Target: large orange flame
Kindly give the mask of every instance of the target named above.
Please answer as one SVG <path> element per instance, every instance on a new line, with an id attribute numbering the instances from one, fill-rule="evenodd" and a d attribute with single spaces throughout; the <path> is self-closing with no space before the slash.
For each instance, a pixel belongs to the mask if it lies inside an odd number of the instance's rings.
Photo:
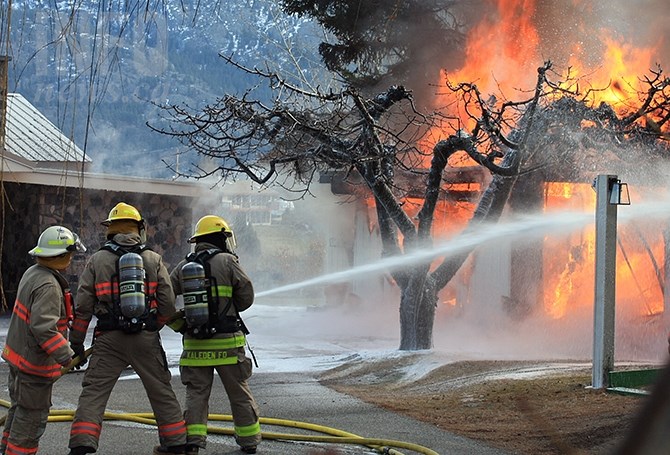
<path id="1" fill-rule="evenodd" d="M 595 231 L 592 227 L 584 230 L 561 236 L 546 237 L 544 244 L 544 305 L 546 313 L 553 318 L 562 318 L 573 308 L 592 304 L 594 295 Z M 624 311 L 648 316 L 657 314 L 663 311 L 663 287 L 660 277 L 664 254 L 664 243 L 659 230 L 649 229 L 637 224 L 632 223 L 619 227 L 617 253 L 617 300 Z M 593 210 L 595 206 L 595 193 L 588 184 L 560 183 L 547 183 L 545 192 L 547 210 L 565 209 L 578 210 Z"/>
<path id="2" fill-rule="evenodd" d="M 536 81 L 536 68 L 542 65 L 544 60 L 551 57 L 542 55 L 540 34 L 533 22 L 536 8 L 536 0 L 491 0 L 491 7 L 483 19 L 469 31 L 467 36 L 465 64 L 460 69 L 441 75 L 440 85 L 444 86 L 448 81 L 453 85 L 464 82 L 475 83 L 485 98 L 492 95 L 518 99 L 519 91 L 532 92 Z M 654 56 L 658 54 L 662 43 L 647 47 L 635 46 L 621 38 L 615 38 L 611 31 L 594 29 L 604 50 L 600 58 L 594 59 L 579 40 L 572 44 L 568 59 L 555 69 L 563 73 L 562 78 L 581 78 L 579 87 L 582 94 L 587 88 L 595 89 L 589 98 L 595 103 L 606 102 L 615 107 L 625 108 L 638 103 L 636 96 L 641 86 L 638 78 L 655 66 Z M 437 106 L 454 105 L 443 98 L 451 96 L 447 93 L 437 97 Z M 472 127 L 472 120 L 461 114 L 461 119 L 466 126 Z M 567 29 L 564 34 L 569 37 L 571 32 Z M 577 84 L 573 83 L 570 88 L 577 89 Z M 453 116 L 459 112 L 451 112 Z"/>
<path id="3" fill-rule="evenodd" d="M 579 58 L 580 52 L 574 53 L 570 60 L 569 65 L 570 76 L 574 78 L 580 78 L 583 83 L 588 83 L 590 88 L 595 89 L 591 93 L 589 99 L 595 104 L 602 102 L 608 103 L 612 107 L 624 110 L 638 105 L 639 101 L 637 97 L 638 92 L 641 88 L 639 77 L 653 67 L 653 57 L 658 49 L 649 47 L 637 48 L 628 43 L 618 41 L 605 34 L 602 38 L 605 48 L 601 68 L 589 69 Z M 582 86 L 582 91 L 586 90 Z"/>
<path id="4" fill-rule="evenodd" d="M 529 82 L 531 86 L 535 78 L 532 69 L 537 66 L 537 47 L 539 43 L 538 33 L 531 21 L 531 13 L 535 6 L 534 0 L 497 0 L 497 9 L 491 9 L 485 18 L 469 32 L 466 47 L 466 65 L 448 77 L 453 82 L 475 82 L 483 93 L 492 94 L 500 90 L 527 87 Z M 526 81 L 521 79 L 530 74 Z"/>
<path id="5" fill-rule="evenodd" d="M 483 19 L 470 29 L 467 38 L 465 64 L 458 70 L 442 74 L 439 84 L 475 83 L 483 96 L 495 104 L 497 98 L 522 99 L 534 89 L 537 76 L 536 70 L 548 56 L 542 56 L 540 34 L 533 21 L 536 7 L 535 0 L 491 0 L 491 6 Z M 652 69 L 660 45 L 648 47 L 636 46 L 615 35 L 616 31 L 600 30 L 590 24 L 586 24 L 598 37 L 603 54 L 594 58 L 593 49 L 584 49 L 583 42 L 567 43 L 569 52 L 562 75 L 555 74 L 556 80 L 567 80 L 563 88 L 577 91 L 594 105 L 604 102 L 621 112 L 633 110 L 640 104 L 639 92 L 644 89 L 638 78 Z M 554 318 L 562 318 L 575 306 L 591 305 L 593 301 L 595 234 L 592 228 L 559 238 L 546 238 L 543 246 L 544 304 L 545 313 Z M 634 226 L 620 229 L 619 236 L 617 275 L 617 300 L 631 303 L 633 314 L 652 315 L 663 311 L 663 292 L 660 277 L 664 254 L 663 241 L 658 235 Z M 589 186 L 571 183 L 548 183 L 545 188 L 546 211 L 561 208 L 591 210 L 595 209 L 595 193 Z M 472 129 L 474 122 L 469 116 L 456 110 L 458 105 L 448 92 L 437 96 L 435 106 L 449 106 L 455 110 L 447 114 L 460 119 L 461 128 Z M 433 143 L 454 131 L 431 131 L 426 143 Z M 590 8 L 585 2 L 574 0 L 572 4 Z M 460 164 L 472 165 L 471 160 L 460 158 Z M 454 304 L 454 296 L 444 299 Z"/>

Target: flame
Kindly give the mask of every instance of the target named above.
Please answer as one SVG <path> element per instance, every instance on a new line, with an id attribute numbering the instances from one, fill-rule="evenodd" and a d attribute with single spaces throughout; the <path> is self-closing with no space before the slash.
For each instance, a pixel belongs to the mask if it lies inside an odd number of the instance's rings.
<path id="1" fill-rule="evenodd" d="M 486 16 L 468 32 L 465 49 L 465 65 L 459 69 L 450 73 L 443 72 L 439 77 L 438 86 L 446 86 L 449 82 L 453 85 L 464 82 L 476 84 L 482 94 L 486 96 L 513 88 L 525 88 L 532 87 L 536 78 L 534 69 L 537 65 L 537 55 L 536 51 L 539 41 L 539 37 L 528 12 L 535 8 L 535 0 L 497 0 L 492 2 L 496 7 L 488 8 Z M 445 132 L 438 128 L 434 128 L 426 134 L 423 143 L 426 150 L 445 137 Z M 472 129 L 476 123 L 464 112 L 448 112 L 459 119 L 458 128 Z M 436 106 L 457 106 L 451 98 L 451 94 L 443 94 L 436 97 Z M 471 159 L 465 158 L 462 165 L 474 165 Z"/>
<path id="2" fill-rule="evenodd" d="M 466 40 L 464 65 L 459 69 L 440 75 L 439 86 L 444 86 L 449 82 L 452 86 L 463 82 L 475 83 L 484 98 L 496 102 L 494 97 L 517 98 L 515 92 L 522 91 L 526 94 L 534 89 L 537 77 L 536 69 L 547 59 L 543 52 L 541 35 L 534 22 L 537 11 L 536 0 L 491 0 L 486 15 L 468 32 Z M 594 24 L 584 24 L 590 34 L 598 32 L 596 43 L 602 48 L 602 54 L 594 57 L 591 49 L 585 49 L 582 40 L 574 38 L 575 44 L 565 43 L 571 50 L 565 61 L 554 62 L 557 70 L 565 69 L 559 79 L 570 79 L 562 87 L 574 90 L 578 88 L 582 95 L 589 89 L 588 99 L 594 103 L 607 102 L 616 109 L 630 108 L 638 103 L 637 94 L 642 87 L 638 77 L 654 67 L 654 57 L 662 46 L 661 42 L 651 46 L 636 46 L 623 38 L 615 38 L 610 31 L 604 29 L 599 31 Z M 475 122 L 464 112 L 448 112 L 460 120 L 462 125 L 471 131 Z M 436 97 L 436 106 L 455 106 L 451 92 Z M 433 130 L 429 136 L 439 140 L 445 133 Z M 573 5 L 589 9 L 589 3 L 576 1 Z M 562 37 L 567 40 L 571 39 L 572 31 L 568 29 Z"/>
<path id="3" fill-rule="evenodd" d="M 554 236 L 545 238 L 543 255 L 544 291 L 544 305 L 546 314 L 555 319 L 563 317 L 566 313 L 571 304 L 578 304 L 582 301 L 593 302 L 593 297 L 592 293 L 594 277 L 592 264 L 595 257 L 595 233 L 593 229 L 589 229 L 582 232 L 578 232 L 565 236 Z M 589 185 L 564 183 L 546 183 L 545 188 L 545 205 L 547 210 L 570 209 L 577 209 L 587 207 L 595 207 L 595 193 Z"/>
<path id="4" fill-rule="evenodd" d="M 538 6 L 534 0 L 491 0 L 485 16 L 468 32 L 463 67 L 440 75 L 439 85 L 466 83 L 475 83 L 485 101 L 492 107 L 500 102 L 495 97 L 511 99 L 523 98 L 536 87 L 537 69 L 546 58 L 542 50 L 542 37 L 534 23 Z M 556 75 L 556 79 L 565 80 L 563 88 L 578 92 L 594 105 L 605 102 L 620 112 L 635 109 L 640 104 L 639 93 L 645 90 L 638 77 L 651 69 L 661 43 L 646 47 L 636 46 L 606 29 L 598 30 L 597 24 L 585 23 L 582 29 L 598 36 L 585 44 L 568 30 L 561 36 L 575 43 L 566 42 L 567 56 L 555 68 L 567 68 L 562 75 Z M 545 238 L 543 248 L 544 311 L 552 318 L 562 318 L 575 307 L 594 304 L 595 228 L 591 228 L 559 238 Z M 644 315 L 655 314 L 663 310 L 663 295 L 659 277 L 664 255 L 663 240 L 657 233 L 646 232 L 638 226 L 619 227 L 619 244 L 617 256 L 617 301 L 628 302 L 629 310 Z M 562 183 L 546 183 L 545 190 L 545 210 L 570 209 L 595 210 L 595 193 L 588 184 Z M 451 92 L 438 94 L 435 100 L 436 106 L 447 106 L 448 114 L 458 119 L 457 127 L 472 130 L 474 122 L 467 113 L 461 111 Z M 426 144 L 432 144 L 454 132 L 435 129 L 426 136 Z M 598 15 L 588 2 L 574 0 L 569 6 Z M 450 160 L 450 166 L 474 165 L 468 157 Z M 454 295 L 445 296 L 444 301 L 454 306 Z M 553 14 L 561 14 L 564 8 L 557 8 Z M 648 123 L 655 120 L 647 118 Z"/>
<path id="5" fill-rule="evenodd" d="M 550 47 L 534 23 L 538 17 L 536 0 L 489 0 L 485 16 L 468 31 L 463 66 L 440 75 L 439 86 L 475 83 L 486 104 L 493 108 L 506 99 L 524 99 L 535 87 L 538 67 L 548 58 L 554 61 L 554 69 L 563 74 L 552 74 L 557 81 L 564 80 L 562 88 L 577 92 L 594 106 L 604 102 L 620 113 L 637 109 L 641 102 L 638 95 L 647 89 L 638 78 L 654 67 L 654 58 L 663 43 L 650 46 L 635 46 L 615 30 L 598 29 L 597 24 L 585 22 L 561 34 L 566 40 L 565 45 L 550 43 L 567 53 L 560 62 L 542 50 L 542 46 Z M 594 226 L 560 237 L 547 237 L 543 243 L 543 309 L 550 318 L 561 319 L 576 308 L 582 309 L 594 305 L 595 231 Z M 617 254 L 617 305 L 632 314 L 648 316 L 663 312 L 662 268 L 664 261 L 664 242 L 661 234 L 633 225 L 619 227 L 619 242 Z M 596 196 L 589 184 L 559 182 L 545 184 L 545 210 L 594 210 Z M 455 99 L 450 91 L 436 95 L 434 106 L 457 120 L 457 125 L 450 125 L 450 130 L 434 128 L 424 138 L 422 145 L 426 150 L 458 129 L 473 130 L 475 122 Z M 436 214 L 434 232 L 438 237 L 448 236 L 463 228 L 471 216 L 474 205 L 460 206 L 442 204 Z M 456 307 L 468 298 L 452 283 L 441 293 L 443 306 Z M 590 2 L 575 0 L 562 6 L 552 5 L 554 15 L 561 14 L 568 6 L 597 17 L 599 13 Z M 453 167 L 475 165 L 465 153 L 450 158 L 449 165 Z M 415 216 L 420 201 L 407 200 L 405 206 L 411 216 Z M 463 280 L 466 284 L 471 271 L 465 271 Z M 575 36 L 579 33 L 590 38 L 586 41 Z M 648 125 L 658 119 L 644 118 Z M 590 122 L 583 122 L 585 128 Z"/>
<path id="6" fill-rule="evenodd" d="M 469 32 L 467 40 L 465 66 L 448 76 L 452 82 L 469 81 L 475 82 L 483 93 L 490 94 L 497 92 L 499 87 L 507 89 L 521 86 L 525 82 L 533 83 L 535 77 L 533 67 L 538 65 L 536 52 L 539 41 L 539 37 L 528 12 L 535 9 L 535 0 L 497 0 L 497 8 L 492 8 L 483 20 Z M 529 80 L 524 81 L 519 78 L 525 74 L 530 74 Z"/>
<path id="7" fill-rule="evenodd" d="M 458 234 L 465 228 L 474 211 L 475 207 L 473 203 L 460 201 L 450 201 L 442 200 L 437 202 L 433 217 L 432 235 L 436 238 L 444 239 Z M 400 202 L 408 216 L 416 221 L 419 211 L 424 203 L 423 199 L 412 197 L 400 198 Z M 373 198 L 369 198 L 364 201 L 368 212 L 367 219 L 372 223 L 368 226 L 370 231 L 377 229 L 376 223 L 375 202 Z M 476 192 L 482 188 L 472 183 L 451 185 L 450 191 L 460 190 Z M 399 237 L 402 238 L 402 234 L 398 233 Z"/>
<path id="8" fill-rule="evenodd" d="M 569 312 L 578 307 L 591 306 L 594 298 L 595 264 L 595 229 L 590 227 L 582 231 L 562 236 L 547 237 L 544 242 L 544 307 L 547 315 L 556 319 L 562 318 Z M 617 305 L 623 306 L 622 311 L 639 315 L 649 316 L 661 313 L 663 309 L 663 291 L 660 277 L 661 269 L 664 259 L 664 243 L 660 232 L 631 223 L 620 227 L 618 232 L 619 242 L 617 252 L 616 295 Z M 546 210 L 565 209 L 565 208 L 595 210 L 595 193 L 588 184 L 562 183 L 547 183 L 545 188 Z"/>
<path id="9" fill-rule="evenodd" d="M 432 230 L 433 236 L 443 239 L 448 238 L 462 231 L 471 217 L 475 206 L 471 203 L 446 201 L 442 200 L 437 202 L 434 214 Z M 406 213 L 412 218 L 416 220 L 419 211 L 424 201 L 418 198 L 407 197 L 400 200 Z M 464 189 L 469 188 L 473 184 L 462 184 L 458 186 Z"/>
<path id="10" fill-rule="evenodd" d="M 539 37 L 528 12 L 535 9 L 535 0 L 497 0 L 495 8 L 489 8 L 487 15 L 474 27 L 468 32 L 465 51 L 465 65 L 456 71 L 442 74 L 439 82 L 442 87 L 449 83 L 453 85 L 463 82 L 475 83 L 483 95 L 487 96 L 512 89 L 532 87 L 536 78 L 534 69 L 537 65 L 537 49 Z M 469 130 L 473 128 L 475 122 L 463 112 L 453 112 Z M 438 103 L 446 103 L 451 105 L 450 100 L 438 99 Z"/>
<path id="11" fill-rule="evenodd" d="M 604 102 L 615 108 L 623 109 L 639 104 L 638 91 L 642 89 L 639 79 L 640 73 L 649 70 L 653 65 L 653 57 L 657 51 L 657 47 L 635 47 L 628 43 L 617 40 L 605 33 L 602 38 L 605 48 L 602 59 L 602 65 L 599 69 L 589 70 L 588 66 L 579 58 L 580 52 L 574 52 L 569 61 L 570 77 L 583 80 L 582 76 L 587 76 L 589 88 L 595 89 L 589 93 L 588 99 L 595 105 Z M 563 77 L 567 77 L 567 72 Z"/>

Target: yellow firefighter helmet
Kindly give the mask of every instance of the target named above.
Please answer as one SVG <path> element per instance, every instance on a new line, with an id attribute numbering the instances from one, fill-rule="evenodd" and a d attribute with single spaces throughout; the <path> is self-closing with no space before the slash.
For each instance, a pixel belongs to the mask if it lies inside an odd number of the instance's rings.
<path id="1" fill-rule="evenodd" d="M 137 221 L 138 223 L 142 223 L 143 220 L 138 210 L 134 207 L 124 202 L 119 202 L 110 211 L 107 219 L 100 224 L 107 226 L 113 221 L 120 220 L 124 220 L 124 219 Z"/>
<path id="2" fill-rule="evenodd" d="M 195 243 L 197 238 L 205 235 L 217 233 L 221 233 L 229 239 L 234 237 L 233 232 L 226 221 L 221 217 L 213 215 L 205 215 L 196 224 L 194 233 L 188 241 L 190 243 Z"/>

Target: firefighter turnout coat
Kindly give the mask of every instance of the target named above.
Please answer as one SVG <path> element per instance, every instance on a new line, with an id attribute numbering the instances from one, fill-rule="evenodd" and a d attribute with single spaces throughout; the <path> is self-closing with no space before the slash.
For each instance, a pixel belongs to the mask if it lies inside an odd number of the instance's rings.
<path id="1" fill-rule="evenodd" d="M 208 405 L 213 379 L 213 372 L 216 371 L 222 382 L 229 399 L 234 423 L 235 438 L 240 446 L 255 446 L 260 443 L 261 437 L 258 408 L 247 382 L 252 373 L 252 363 L 245 353 L 246 337 L 240 327 L 225 329 L 231 322 L 239 319 L 239 313 L 249 308 L 254 302 L 254 289 L 251 281 L 241 267 L 236 256 L 220 251 L 208 260 L 211 275 L 212 295 L 218 295 L 218 317 L 219 329 L 212 337 L 200 339 L 196 338 L 186 330 L 183 339 L 183 351 L 180 361 L 181 382 L 186 386 L 186 401 L 185 418 L 187 426 L 188 444 L 194 444 L 200 447 L 206 447 Z M 188 262 L 185 258 L 174 268 L 170 275 L 176 296 L 182 294 L 182 266 Z M 195 244 L 195 254 L 218 249 L 215 245 L 203 242 Z"/>
<path id="2" fill-rule="evenodd" d="M 21 278 L 4 349 L 1 357 L 23 373 L 57 380 L 61 373 L 61 367 L 68 365 L 74 353 L 67 342 L 68 321 L 67 316 L 71 309 L 67 310 L 64 291 L 68 289 L 67 281 L 60 273 L 36 263 L 28 269 Z"/>
<path id="3" fill-rule="evenodd" d="M 18 454 L 24 455 L 37 453 L 39 439 L 45 429 L 50 406 L 53 382 L 61 375 L 61 367 L 68 365 L 74 353 L 67 340 L 68 320 L 72 313 L 72 304 L 66 279 L 58 272 L 42 265 L 36 264 L 26 270 L 20 281 L 3 351 L 1 356 L 10 366 L 8 386 L 11 401 L 0 446 L 0 452 L 13 455 Z"/>
<path id="4" fill-rule="evenodd" d="M 175 300 L 167 270 L 159 254 L 147 249 L 141 251 L 145 276 L 145 291 L 148 296 L 148 307 L 155 311 L 156 320 L 134 333 L 128 333 L 115 322 L 118 317 L 118 281 L 116 281 L 118 255 L 112 251 L 102 248 L 91 256 L 80 278 L 77 299 L 76 317 L 71 336 L 71 343 L 83 343 L 93 314 L 98 320 L 94 333 L 93 351 L 82 382 L 82 390 L 71 428 L 69 448 L 84 446 L 97 449 L 104 412 L 113 387 L 124 369 L 130 364 L 140 378 L 150 401 L 157 423 L 161 446 L 174 446 L 186 444 L 186 429 L 180 406 L 170 383 L 171 377 L 158 331 L 175 311 Z M 140 236 L 136 234 L 116 234 L 111 241 L 127 250 L 140 245 Z"/>

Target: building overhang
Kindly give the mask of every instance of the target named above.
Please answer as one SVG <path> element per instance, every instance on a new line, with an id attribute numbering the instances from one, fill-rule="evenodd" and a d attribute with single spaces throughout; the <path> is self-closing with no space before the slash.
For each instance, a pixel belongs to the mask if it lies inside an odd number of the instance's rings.
<path id="1" fill-rule="evenodd" d="M 85 172 L 81 172 L 65 169 L 57 169 L 34 167 L 31 162 L 10 154 L 4 154 L 0 159 L 0 177 L 4 182 L 17 183 L 96 190 L 179 196 L 196 198 L 201 196 L 211 188 L 205 184 L 181 182 L 157 179 L 151 179 Z"/>

